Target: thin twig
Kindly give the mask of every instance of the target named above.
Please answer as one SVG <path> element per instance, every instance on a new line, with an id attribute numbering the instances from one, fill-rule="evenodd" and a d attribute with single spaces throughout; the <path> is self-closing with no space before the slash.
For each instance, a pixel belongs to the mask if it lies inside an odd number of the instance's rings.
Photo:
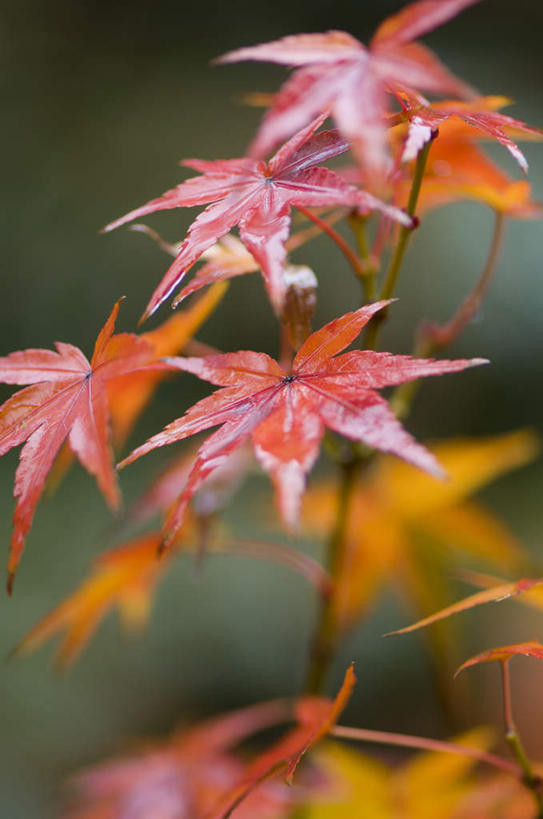
<path id="1" fill-rule="evenodd" d="M 476 315 L 491 282 L 501 253 L 504 231 L 504 214 L 496 210 L 495 224 L 489 254 L 483 270 L 474 287 L 466 297 L 456 312 L 449 321 L 442 325 L 428 325 L 425 332 L 432 344 L 433 349 L 441 349 L 454 341 L 466 326 Z"/>
<path id="2" fill-rule="evenodd" d="M 366 233 L 366 225 L 367 217 L 362 216 L 355 210 L 350 213 L 348 220 L 356 239 L 360 257 L 364 264 L 364 272 L 356 275 L 361 284 L 366 302 L 375 301 L 377 297 L 376 284 L 377 268 L 374 261 L 371 257 L 371 253 Z"/>
<path id="3" fill-rule="evenodd" d="M 412 227 L 400 226 L 397 243 L 386 275 L 384 283 L 379 295 L 380 300 L 390 299 L 394 293 L 398 278 L 409 241 L 413 231 Z M 432 137 L 425 145 L 418 154 L 406 211 L 409 216 L 414 217 L 425 171 L 428 157 L 433 140 Z M 366 348 L 371 349 L 377 349 L 378 336 L 383 323 L 386 319 L 387 311 L 383 310 L 373 318 L 368 327 Z"/>
<path id="4" fill-rule="evenodd" d="M 333 227 L 314 213 L 304 207 L 296 205 L 297 209 L 317 225 L 332 239 L 347 259 L 357 278 L 363 277 L 366 273 L 366 267 L 364 263 L 352 249 L 348 243 L 343 238 Z"/>
<path id="5" fill-rule="evenodd" d="M 226 538 L 224 542 L 209 550 L 217 555 L 222 553 L 237 556 L 253 558 L 277 563 L 296 572 L 305 578 L 316 587 L 323 598 L 329 597 L 332 592 L 333 586 L 330 576 L 320 564 L 310 556 L 292 547 L 283 544 L 269 542 L 257 539 L 239 538 Z"/>
<path id="6" fill-rule="evenodd" d="M 345 557 L 345 552 L 348 542 L 348 530 L 350 515 L 350 506 L 360 463 L 355 457 L 341 465 L 341 478 L 336 517 L 328 545 L 327 568 L 333 585 L 331 594 L 322 601 L 319 618 L 314 636 L 307 679 L 306 692 L 310 694 L 321 693 L 327 672 L 334 655 L 340 635 L 337 614 L 337 596 L 339 589 L 335 585 Z"/>
<path id="7" fill-rule="evenodd" d="M 474 747 L 461 745 L 445 741 L 402 734 L 341 726 L 336 726 L 330 731 L 331 735 L 340 738 L 372 743 L 419 749 L 429 751 L 449 753 L 469 757 L 507 772 L 516 777 L 523 776 L 520 766 L 497 755 L 485 752 Z"/>
<path id="8" fill-rule="evenodd" d="M 543 795 L 541 791 L 543 783 L 540 777 L 535 774 L 525 750 L 514 720 L 512 710 L 511 689 L 509 667 L 510 658 L 500 661 L 502 673 L 505 738 L 507 743 L 523 774 L 523 782 L 532 793 L 536 802 L 537 810 L 536 819 L 543 819 Z"/>
<path id="9" fill-rule="evenodd" d="M 420 329 L 413 353 L 415 357 L 427 358 L 452 343 L 477 313 L 492 280 L 500 255 L 503 242 L 504 226 L 504 215 L 497 211 L 489 252 L 483 269 L 475 285 L 454 314 L 448 321 L 442 324 L 435 322 L 426 322 Z M 420 379 L 402 384 L 396 389 L 391 400 L 391 405 L 398 418 L 403 418 L 409 410 L 414 397 L 421 383 Z"/>

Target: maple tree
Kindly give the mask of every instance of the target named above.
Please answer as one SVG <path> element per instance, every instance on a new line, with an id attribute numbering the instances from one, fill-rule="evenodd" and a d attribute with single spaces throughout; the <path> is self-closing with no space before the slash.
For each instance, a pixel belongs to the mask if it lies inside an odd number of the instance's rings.
<path id="1" fill-rule="evenodd" d="M 487 438 L 451 440 L 425 446 L 403 426 L 423 377 L 459 372 L 488 361 L 480 357 L 444 359 L 435 356 L 457 339 L 477 313 L 493 280 L 507 219 L 541 218 L 543 210 L 526 179 L 514 179 L 483 151 L 489 138 L 507 149 L 525 175 L 529 166 L 518 142 L 543 138 L 543 131 L 502 113 L 505 97 L 480 96 L 417 40 L 479 0 L 418 0 L 383 21 L 368 46 L 343 31 L 296 35 L 230 52 L 217 61 L 268 60 L 294 69 L 278 94 L 264 98 L 270 106 L 245 156 L 234 159 L 188 160 L 181 163 L 199 174 L 105 226 L 106 233 L 124 225 L 151 238 L 174 259 L 149 301 L 142 318 L 147 320 L 171 295 L 173 308 L 190 297 L 189 305 L 152 330 L 115 334 L 118 302 L 100 332 L 90 359 L 70 343 L 11 353 L 0 358 L 0 382 L 23 387 L 0 406 L 0 455 L 22 444 L 15 480 L 15 510 L 8 568 L 9 591 L 45 484 L 56 485 L 75 457 L 95 479 L 109 506 L 118 511 L 121 498 L 112 454 L 126 446 L 140 417 L 168 375 L 176 386 L 186 372 L 219 388 L 192 405 L 181 395 L 183 413 L 119 460 L 120 469 L 156 449 L 211 431 L 209 436 L 177 454 L 111 527 L 121 544 L 100 553 L 81 583 L 26 634 L 12 653 L 24 657 L 48 639 L 61 633 L 57 662 L 66 667 L 80 654 L 107 615 L 116 608 L 124 625 L 133 631 L 146 623 L 161 580 L 179 556 L 190 554 L 200 571 L 211 556 L 256 558 L 298 572 L 311 586 L 317 602 L 304 687 L 298 696 L 252 706 L 180 730 L 167 739 L 76 776 L 65 815 L 78 819 L 163 819 L 292 818 L 298 809 L 309 819 L 341 817 L 489 817 L 504 804 L 510 816 L 543 819 L 543 783 L 513 719 L 509 664 L 518 654 L 543 659 L 543 645 L 532 639 L 479 651 L 456 670 L 494 661 L 501 667 L 505 736 L 510 755 L 493 751 L 497 732 L 479 728 L 450 741 L 337 724 L 354 691 L 356 676 L 351 661 L 334 700 L 322 694 L 347 632 L 367 617 L 380 589 L 392 584 L 416 611 L 417 621 L 386 636 L 405 635 L 428 626 L 447 628 L 450 616 L 511 598 L 542 612 L 542 570 L 510 528 L 469 496 L 490 480 L 535 458 L 538 438 L 528 429 Z M 403 307 L 392 305 L 404 258 L 421 219 L 429 210 L 463 199 L 484 203 L 495 212 L 495 224 L 486 265 L 458 308 L 443 323 L 421 321 L 410 355 L 381 351 L 383 326 Z M 221 304 L 230 279 L 260 271 L 278 331 L 278 358 L 252 348 L 224 353 L 193 336 Z M 289 255 L 322 234 L 333 242 L 360 286 L 362 300 L 313 331 L 320 271 L 292 262 Z M 269 474 L 287 543 L 242 536 L 224 515 L 241 485 L 259 470 Z M 180 242 L 171 243 L 137 220 L 159 211 L 204 206 Z M 394 768 L 337 744 L 338 739 L 420 750 L 425 753 Z M 335 472 L 302 495 L 322 448 Z M 477 591 L 455 602 L 449 575 L 460 566 Z M 319 561 L 295 541 L 301 517 L 303 533 L 326 542 Z M 326 163 L 350 152 L 355 164 L 331 170 Z M 431 647 L 443 667 L 450 660 L 439 636 Z M 252 737 L 287 723 L 292 726 L 276 739 Z M 473 571 L 473 560 L 505 575 L 503 579 Z M 243 511 L 244 520 L 261 511 L 256 506 Z"/>

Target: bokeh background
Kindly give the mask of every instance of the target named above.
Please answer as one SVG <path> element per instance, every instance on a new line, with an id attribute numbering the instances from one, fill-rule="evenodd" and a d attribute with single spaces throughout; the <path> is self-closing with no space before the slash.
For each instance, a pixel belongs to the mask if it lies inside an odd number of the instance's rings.
<path id="1" fill-rule="evenodd" d="M 398 0 L 286 2 L 188 2 L 168 0 L 93 3 L 68 0 L 4 0 L 0 9 L 3 211 L 1 223 L 0 352 L 49 345 L 55 340 L 71 341 L 88 351 L 114 300 L 125 293 L 119 327 L 131 330 L 168 261 L 147 239 L 125 231 L 99 237 L 100 226 L 185 178 L 175 162 L 182 157 L 241 156 L 261 114 L 240 104 L 244 92 L 276 89 L 285 71 L 261 64 L 210 68 L 210 59 L 229 49 L 296 32 L 343 28 L 366 41 L 380 18 L 400 8 Z M 316 600 L 302 579 L 281 569 L 238 559 L 214 558 L 196 581 L 188 561 L 179 561 L 160 589 L 149 630 L 141 639 L 126 641 L 111 618 L 74 669 L 62 677 L 52 671 L 50 645 L 23 663 L 3 664 L 0 674 L 0 815 L 15 819 L 56 816 L 61 782 L 75 769 L 122 748 L 134 738 L 164 734 L 180 721 L 300 690 Z M 484 434 L 542 424 L 542 224 L 511 221 L 496 283 L 477 321 L 470 326 L 450 354 L 489 357 L 491 368 L 425 385 L 408 426 L 421 438 Z M 92 479 L 77 466 L 53 498 L 40 504 L 12 600 L 1 596 L 1 653 L 7 654 L 23 633 L 80 581 L 91 558 L 111 542 L 103 536 L 110 519 Z M 486 0 L 426 39 L 450 67 L 484 92 L 508 95 L 519 101 L 511 113 L 543 127 L 543 6 L 531 0 Z M 331 690 L 349 659 L 356 659 L 360 683 L 346 719 L 368 726 L 438 735 L 446 729 L 434 696 L 427 658 L 417 639 L 382 641 L 380 634 L 406 621 L 386 599 L 373 618 L 353 635 L 329 678 Z M 492 215 L 481 205 L 456 205 L 427 217 L 412 246 L 387 336 L 387 350 L 407 352 L 419 317 L 445 318 L 481 269 L 491 231 Z M 276 353 L 276 332 L 257 276 L 236 281 L 201 339 L 225 349 L 254 348 Z M 481 495 L 536 553 L 543 548 L 541 508 L 543 470 L 540 462 L 498 482 Z M 359 293 L 344 262 L 326 238 L 319 238 L 297 255 L 315 268 L 321 282 L 317 324 L 349 309 Z M 508 604 L 465 618 L 466 652 L 541 635 L 542 618 Z M 178 415 L 207 389 L 188 377 L 165 385 L 132 437 L 133 445 Z M 534 661 L 518 664 L 519 719 L 531 746 L 543 756 L 541 674 Z M 256 533 L 256 496 L 265 497 L 267 482 L 256 477 L 237 499 L 227 518 L 236 533 Z M 0 531 L 7 559 L 16 452 L 0 463 Z M 497 687 L 495 668 L 480 672 L 473 688 L 478 719 L 499 719 L 497 695 L 480 693 Z M 121 475 L 126 498 L 134 497 L 162 464 L 162 453 L 143 460 Z M 194 214 L 188 210 L 148 220 L 169 239 L 180 239 Z M 527 145 L 535 196 L 543 199 L 543 146 Z M 513 174 L 517 171 L 504 151 L 493 152 Z M 263 527 L 273 533 L 271 517 Z"/>

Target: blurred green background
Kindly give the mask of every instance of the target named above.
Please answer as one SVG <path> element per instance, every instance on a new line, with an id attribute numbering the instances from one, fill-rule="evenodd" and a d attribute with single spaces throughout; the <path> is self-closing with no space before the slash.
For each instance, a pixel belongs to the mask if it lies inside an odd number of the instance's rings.
<path id="1" fill-rule="evenodd" d="M 184 179 L 178 158 L 240 156 L 262 114 L 239 104 L 244 92 L 275 89 L 284 76 L 283 69 L 257 64 L 217 68 L 208 63 L 225 50 L 296 32 L 343 28 L 366 41 L 379 19 L 401 7 L 396 0 L 276 2 L 70 2 L 66 0 L 4 0 L 0 11 L 3 111 L 2 143 L 4 203 L 1 231 L 2 297 L 0 303 L 0 348 L 2 353 L 27 347 L 49 347 L 55 339 L 69 341 L 88 351 L 114 300 L 125 293 L 119 328 L 131 330 L 169 261 L 152 243 L 127 231 L 99 237 L 100 226 Z M 24 662 L 3 665 L 0 680 L 0 817 L 54 817 L 61 781 L 74 770 L 120 748 L 134 738 L 168 732 L 178 721 L 300 690 L 316 601 L 303 580 L 281 569 L 236 558 L 212 558 L 196 582 L 188 561 L 180 561 L 160 589 L 149 632 L 137 641 L 124 641 L 114 620 L 108 621 L 74 669 L 60 677 L 51 670 L 51 646 Z M 449 353 L 491 358 L 492 367 L 426 384 L 408 426 L 421 438 L 493 433 L 542 422 L 542 225 L 511 221 L 496 282 L 480 316 Z M 102 535 L 111 520 L 91 478 L 77 466 L 53 498 L 40 504 L 11 601 L 2 595 L 2 652 L 6 655 L 25 631 L 79 582 L 90 559 L 109 543 Z M 445 62 L 484 93 L 505 94 L 519 101 L 512 114 L 543 127 L 542 4 L 524 0 L 486 0 L 426 39 Z M 414 327 L 422 316 L 446 318 L 484 264 L 493 217 L 483 206 L 457 205 L 428 216 L 412 245 L 387 335 L 387 350 L 409 352 Z M 360 683 L 346 719 L 367 726 L 437 735 L 444 730 L 423 649 L 415 638 L 383 642 L 378 635 L 406 621 L 387 601 L 352 638 L 335 667 L 336 682 L 349 659 L 356 659 Z M 257 276 L 236 281 L 201 339 L 225 349 L 255 348 L 276 354 L 276 329 Z M 483 497 L 535 551 L 541 547 L 542 462 L 497 482 Z M 320 276 L 317 324 L 347 310 L 358 297 L 357 286 L 333 245 L 323 236 L 297 254 Z M 465 618 L 466 652 L 541 635 L 542 618 L 507 605 Z M 131 439 L 133 445 L 177 415 L 208 389 L 188 376 L 165 385 Z M 528 680 L 519 664 L 519 722 L 543 756 L 537 725 L 543 725 L 542 673 L 532 661 Z M 227 515 L 234 531 L 256 533 L 255 497 L 268 489 L 266 479 L 253 479 Z M 6 560 L 12 510 L 12 482 L 18 453 L 12 452 L 0 464 L 2 538 Z M 171 452 L 147 457 L 121 475 L 126 499 L 134 498 Z M 181 239 L 195 211 L 162 214 L 148 221 L 170 240 Z M 527 144 L 534 194 L 543 199 L 543 145 Z M 497 719 L 497 694 L 486 694 L 477 719 Z M 496 691 L 497 674 L 481 672 L 476 683 Z M 512 174 L 517 172 L 505 151 L 492 151 Z M 488 634 L 469 628 L 476 621 Z"/>

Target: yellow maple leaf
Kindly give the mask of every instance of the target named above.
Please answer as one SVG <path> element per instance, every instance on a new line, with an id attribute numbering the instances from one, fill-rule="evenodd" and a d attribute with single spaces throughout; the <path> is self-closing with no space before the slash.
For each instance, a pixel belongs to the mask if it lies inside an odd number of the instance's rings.
<path id="1" fill-rule="evenodd" d="M 468 500 L 469 495 L 494 478 L 533 459 L 537 451 L 537 440 L 532 432 L 522 431 L 478 440 L 460 439 L 436 445 L 431 449 L 449 476 L 447 481 L 439 481 L 400 461 L 385 457 L 365 482 L 360 484 L 349 507 L 348 541 L 337 578 L 338 592 L 334 595 L 337 621 L 346 630 L 359 619 L 384 585 L 394 580 L 401 594 L 407 595 L 418 610 L 425 614 L 443 606 L 449 600 L 447 576 L 454 555 L 468 554 L 508 570 L 518 567 L 523 559 L 522 547 L 506 527 L 480 504 Z M 308 491 L 304 511 L 304 523 L 312 531 L 329 531 L 335 518 L 336 492 L 330 483 Z"/>
<path id="2" fill-rule="evenodd" d="M 330 742 L 314 754 L 317 765 L 329 775 L 332 783 L 332 798 L 306 806 L 304 816 L 308 819 L 397 819 L 449 819 L 460 815 L 455 812 L 462 801 L 471 791 L 475 783 L 472 773 L 477 761 L 471 758 L 434 752 L 426 752 L 416 755 L 395 769 L 364 754 L 335 742 Z M 491 735 L 487 730 L 478 729 L 455 738 L 455 742 L 483 750 L 487 749 L 491 741 Z"/>

